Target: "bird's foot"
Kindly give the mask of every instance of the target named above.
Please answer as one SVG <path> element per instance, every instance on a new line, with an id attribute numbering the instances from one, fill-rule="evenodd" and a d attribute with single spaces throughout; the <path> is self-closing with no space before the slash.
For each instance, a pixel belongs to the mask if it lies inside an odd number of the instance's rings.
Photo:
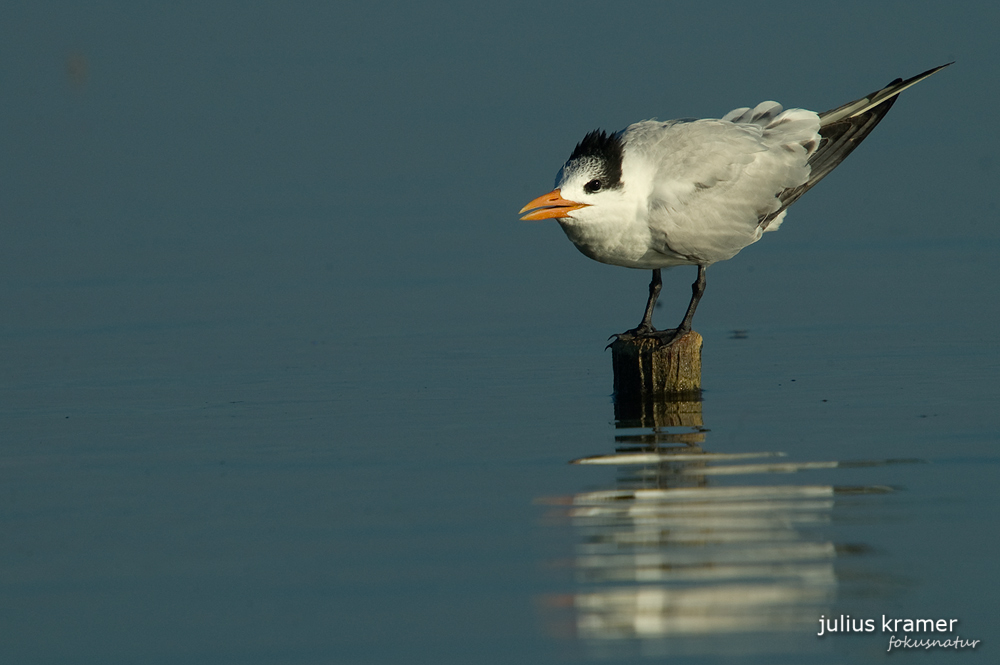
<path id="1" fill-rule="evenodd" d="M 656 339 L 661 341 L 665 345 L 670 344 L 678 340 L 686 334 L 690 330 L 675 329 L 657 330 L 651 326 L 645 325 L 642 325 L 619 334 L 612 335 L 609 339 L 624 341 L 630 341 L 642 339 Z M 610 344 L 605 348 L 610 348 Z"/>

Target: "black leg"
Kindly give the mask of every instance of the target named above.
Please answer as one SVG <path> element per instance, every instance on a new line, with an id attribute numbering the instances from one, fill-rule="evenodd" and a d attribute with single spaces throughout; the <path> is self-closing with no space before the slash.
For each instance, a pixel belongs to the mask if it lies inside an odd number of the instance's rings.
<path id="1" fill-rule="evenodd" d="M 683 320 L 676 330 L 675 338 L 679 338 L 691 330 L 691 326 L 694 314 L 706 287 L 706 280 L 705 276 L 706 268 L 704 265 L 699 265 L 696 281 L 692 285 L 692 297 Z"/>
<path id="2" fill-rule="evenodd" d="M 705 266 L 699 265 L 696 281 L 692 285 L 692 297 L 683 321 L 677 329 L 658 331 L 652 326 L 652 317 L 657 299 L 662 287 L 661 269 L 654 269 L 652 279 L 649 286 L 649 295 L 643 319 L 637 327 L 623 333 L 611 336 L 618 339 L 655 338 L 670 342 L 681 337 L 690 331 L 693 317 L 706 286 Z"/>
<path id="3" fill-rule="evenodd" d="M 659 268 L 652 271 L 652 278 L 649 287 L 649 294 L 645 311 L 642 321 L 636 329 L 634 329 L 634 333 L 639 334 L 649 333 L 655 330 L 652 325 L 652 317 L 656 302 L 662 286 L 661 272 Z"/>

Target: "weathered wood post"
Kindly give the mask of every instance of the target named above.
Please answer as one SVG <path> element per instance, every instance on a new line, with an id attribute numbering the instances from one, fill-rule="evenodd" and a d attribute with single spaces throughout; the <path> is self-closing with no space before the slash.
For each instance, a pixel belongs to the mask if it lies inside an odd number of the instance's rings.
<path id="1" fill-rule="evenodd" d="M 637 338 L 622 336 L 615 340 L 611 345 L 614 374 L 614 390 L 616 397 L 629 400 L 644 396 L 653 397 L 673 397 L 696 396 L 701 390 L 701 355 L 703 339 L 697 332 L 691 331 L 679 339 L 669 343 L 657 338 Z"/>
<path id="2" fill-rule="evenodd" d="M 702 427 L 701 382 L 701 365 L 702 337 L 692 330 L 674 343 L 664 343 L 663 339 L 620 337 L 611 344 L 614 375 L 615 417 L 620 426 L 635 427 Z"/>

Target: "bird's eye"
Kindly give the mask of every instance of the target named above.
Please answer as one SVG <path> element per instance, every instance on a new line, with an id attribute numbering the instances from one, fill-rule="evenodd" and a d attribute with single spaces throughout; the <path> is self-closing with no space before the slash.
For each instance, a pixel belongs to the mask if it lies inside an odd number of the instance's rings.
<path id="1" fill-rule="evenodd" d="M 601 190 L 602 184 L 600 180 L 596 179 L 587 182 L 584 186 L 584 190 L 588 193 L 595 193 Z"/>

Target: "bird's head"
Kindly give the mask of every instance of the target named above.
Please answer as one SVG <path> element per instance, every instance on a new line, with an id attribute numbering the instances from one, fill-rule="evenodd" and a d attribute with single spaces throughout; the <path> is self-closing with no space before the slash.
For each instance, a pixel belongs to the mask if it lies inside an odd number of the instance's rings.
<path id="1" fill-rule="evenodd" d="M 623 143 L 621 133 L 608 133 L 598 130 L 589 133 L 577 146 L 556 178 L 556 189 L 530 202 L 520 211 L 522 220 L 562 219 L 569 218 L 583 221 L 589 216 L 611 208 L 623 198 L 622 168 L 623 154 Z"/>

